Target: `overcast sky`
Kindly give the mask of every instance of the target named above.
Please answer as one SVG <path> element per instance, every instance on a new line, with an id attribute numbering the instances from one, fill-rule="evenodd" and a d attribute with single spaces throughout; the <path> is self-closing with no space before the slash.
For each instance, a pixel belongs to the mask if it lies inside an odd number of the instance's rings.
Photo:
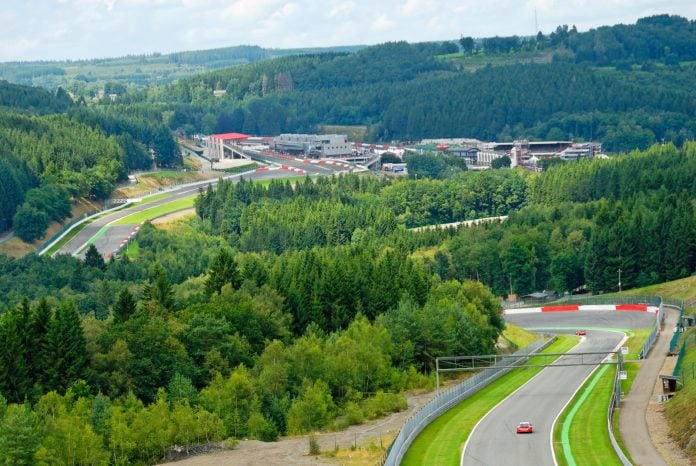
<path id="1" fill-rule="evenodd" d="M 580 31 L 603 25 L 634 23 L 638 18 L 661 13 L 677 14 L 696 20 L 696 0 L 343 0 L 0 0 L 0 61 L 14 61 L 97 58 L 215 48 L 239 45 L 258 45 L 269 48 L 288 48 L 367 44 L 401 40 L 412 42 L 452 39 L 462 36 L 485 37 L 497 35 L 530 35 L 535 33 L 535 8 L 537 28 L 547 35 L 559 24 L 576 25 Z"/>

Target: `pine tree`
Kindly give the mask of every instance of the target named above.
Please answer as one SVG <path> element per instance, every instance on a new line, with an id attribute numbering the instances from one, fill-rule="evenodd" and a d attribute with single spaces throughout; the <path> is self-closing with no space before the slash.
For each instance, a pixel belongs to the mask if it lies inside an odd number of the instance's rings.
<path id="1" fill-rule="evenodd" d="M 136 302 L 133 296 L 127 288 L 124 288 L 119 294 L 117 300 L 112 309 L 113 316 L 116 323 L 122 323 L 127 321 L 136 310 Z"/>
<path id="2" fill-rule="evenodd" d="M 98 251 L 94 245 L 95 244 L 90 244 L 85 254 L 84 262 L 86 266 L 98 269 L 103 271 L 107 267 L 102 256 Z"/>
<path id="3" fill-rule="evenodd" d="M 239 288 L 241 279 L 236 262 L 230 251 L 224 248 L 216 255 L 212 262 L 208 271 L 208 277 L 205 283 L 206 292 L 209 296 L 220 292 L 223 286 L 230 283 L 234 289 Z"/>
<path id="4" fill-rule="evenodd" d="M 109 309 L 113 301 L 114 296 L 108 281 L 106 280 L 101 280 L 97 286 L 96 295 L 96 306 L 94 312 L 96 318 L 100 320 L 105 320 L 109 314 Z"/>
<path id="5" fill-rule="evenodd" d="M 30 357 L 29 366 L 35 383 L 41 385 L 45 384 L 47 377 L 47 364 L 50 351 L 48 336 L 52 315 L 52 309 L 44 297 L 38 304 L 32 313 L 30 325 L 30 331 L 32 344 L 34 351 L 30 352 Z"/>
<path id="6" fill-rule="evenodd" d="M 31 384 L 26 358 L 27 350 L 25 345 L 26 329 L 22 322 L 22 311 L 18 309 L 12 309 L 0 318 L 0 391 L 11 403 L 23 402 L 30 392 Z"/>
<path id="7" fill-rule="evenodd" d="M 49 326 L 48 341 L 50 351 L 48 355 L 47 378 L 46 389 L 63 392 L 74 382 L 83 377 L 86 366 L 86 343 L 80 318 L 73 302 L 61 304 Z"/>
<path id="8" fill-rule="evenodd" d="M 7 465 L 28 465 L 35 464 L 35 460 L 34 455 L 39 447 L 41 438 L 38 427 L 38 422 L 29 405 L 23 405 L 13 404 L 8 406 L 3 420 L 0 417 L 0 464 Z"/>
<path id="9" fill-rule="evenodd" d="M 143 296 L 146 301 L 152 301 L 156 302 L 166 309 L 172 309 L 174 305 L 173 293 L 171 283 L 164 269 L 160 263 L 157 263 L 154 267 L 151 273 L 150 283 L 144 288 Z"/>

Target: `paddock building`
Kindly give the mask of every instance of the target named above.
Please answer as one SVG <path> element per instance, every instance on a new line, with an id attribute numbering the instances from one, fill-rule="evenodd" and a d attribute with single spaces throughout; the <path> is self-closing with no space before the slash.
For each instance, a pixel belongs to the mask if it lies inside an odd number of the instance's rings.
<path id="1" fill-rule="evenodd" d="M 274 140 L 270 144 L 271 149 L 278 152 L 313 158 L 330 157 L 347 157 L 352 155 L 352 146 L 348 139 L 347 135 L 332 134 L 322 135 L 298 134 L 282 134 L 272 139 Z"/>

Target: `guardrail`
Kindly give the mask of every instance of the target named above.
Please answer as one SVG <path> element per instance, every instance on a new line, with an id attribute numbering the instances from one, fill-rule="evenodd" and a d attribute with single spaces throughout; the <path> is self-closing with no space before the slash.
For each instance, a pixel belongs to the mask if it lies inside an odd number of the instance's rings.
<path id="1" fill-rule="evenodd" d="M 78 225 L 96 217 L 124 208 L 127 204 L 120 204 L 115 207 L 108 209 L 97 211 L 91 214 L 85 214 L 67 224 L 57 233 L 52 236 L 50 240 L 45 242 L 37 252 L 38 255 L 42 255 Z M 255 170 L 248 170 L 250 171 L 240 173 L 228 174 L 214 178 L 198 181 L 177 184 L 177 182 L 163 189 L 151 191 L 147 194 L 140 196 L 140 199 L 144 200 L 150 197 L 161 194 L 165 194 L 171 191 L 182 188 L 204 186 L 208 184 L 215 184 L 220 179 L 227 179 L 248 174 L 254 173 Z"/>
<path id="2" fill-rule="evenodd" d="M 689 347 L 696 345 L 696 333 L 692 332 L 683 338 L 678 354 L 673 373 L 673 375 L 679 377 L 683 386 L 687 380 L 690 380 L 696 378 L 696 363 L 692 363 L 690 367 L 682 367 L 682 362 L 688 346 Z M 679 333 L 675 334 L 679 336 Z"/>
<path id="3" fill-rule="evenodd" d="M 561 302 L 568 302 L 584 304 L 647 304 L 659 307 L 662 303 L 662 298 L 658 296 L 640 295 L 622 295 L 614 296 L 597 295 L 593 296 L 582 297 L 574 296 L 570 296 L 558 301 Z"/>
<path id="4" fill-rule="evenodd" d="M 639 355 L 639 359 L 645 359 L 653 345 L 656 340 L 662 326 L 664 316 L 663 303 L 660 297 L 660 300 L 658 313 L 656 315 L 655 324 L 649 335 L 648 335 Z"/>
<path id="5" fill-rule="evenodd" d="M 66 224 L 58 231 L 54 234 L 37 249 L 36 254 L 39 255 L 43 255 L 53 244 L 59 240 L 74 226 L 81 222 L 92 215 L 97 215 L 103 211 L 98 210 L 93 211 L 85 213 L 75 218 Z"/>
<path id="6" fill-rule="evenodd" d="M 528 355 L 529 358 L 520 358 L 512 357 L 504 358 L 494 366 L 485 369 L 463 382 L 443 392 L 424 406 L 408 419 L 391 445 L 388 452 L 378 464 L 390 466 L 397 466 L 402 460 L 406 452 L 419 433 L 439 416 L 465 399 L 513 369 L 509 367 L 496 367 L 522 363 L 531 358 L 537 352 L 542 350 L 555 341 L 555 337 L 545 341 L 543 337 L 527 347 L 514 353 L 515 356 Z"/>
<path id="7" fill-rule="evenodd" d="M 614 410 L 620 405 L 621 390 L 618 366 L 617 368 L 614 381 L 614 387 L 608 410 L 607 419 L 610 441 L 614 450 L 623 466 L 632 466 L 632 464 L 619 445 L 615 437 L 613 429 L 613 418 Z"/>
<path id="8" fill-rule="evenodd" d="M 632 464 L 619 445 L 615 437 L 613 426 L 613 416 L 615 408 L 619 406 L 621 399 L 621 391 L 618 367 L 614 382 L 614 387 L 607 415 L 607 419 L 610 441 L 615 452 L 623 466 L 632 466 Z M 675 306 L 671 301 L 667 302 L 660 297 L 646 297 L 642 296 L 634 298 L 642 300 L 646 299 L 648 301 L 639 301 L 658 305 L 658 312 L 655 319 L 655 324 L 651 332 L 648 336 L 643 346 L 639 355 L 639 359 L 645 358 L 656 340 L 662 326 L 664 319 L 664 312 L 663 305 Z M 682 310 L 683 312 L 683 303 L 680 303 Z M 620 297 L 623 298 L 633 298 L 631 297 Z"/>
<path id="9" fill-rule="evenodd" d="M 677 324 L 677 328 L 674 333 L 670 342 L 669 351 L 670 353 L 674 353 L 676 349 L 681 332 L 677 329 L 681 329 L 682 327 L 684 312 L 685 308 L 683 300 L 665 300 L 665 304 L 675 307 L 679 306 L 680 312 Z"/>

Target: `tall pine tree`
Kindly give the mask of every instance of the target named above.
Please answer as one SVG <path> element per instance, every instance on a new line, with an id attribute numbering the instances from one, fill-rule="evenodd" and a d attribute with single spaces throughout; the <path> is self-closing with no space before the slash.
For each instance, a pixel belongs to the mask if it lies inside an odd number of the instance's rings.
<path id="1" fill-rule="evenodd" d="M 230 283 L 234 289 L 239 288 L 240 284 L 240 276 L 236 262 L 230 251 L 224 247 L 215 257 L 212 262 L 208 271 L 208 276 L 205 285 L 206 293 L 210 296 L 216 293 L 219 293 L 223 286 Z"/>
<path id="2" fill-rule="evenodd" d="M 74 303 L 68 302 L 60 305 L 49 328 L 48 337 L 48 344 L 50 351 L 48 359 L 46 390 L 55 390 L 62 393 L 74 382 L 84 377 L 87 360 L 86 343 L 80 318 Z"/>

